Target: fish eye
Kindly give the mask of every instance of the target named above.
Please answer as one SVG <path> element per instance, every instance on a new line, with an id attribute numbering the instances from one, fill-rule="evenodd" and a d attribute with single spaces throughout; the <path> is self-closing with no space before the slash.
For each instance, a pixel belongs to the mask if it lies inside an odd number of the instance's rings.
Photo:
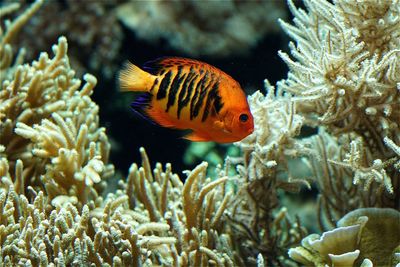
<path id="1" fill-rule="evenodd" d="M 239 116 L 239 120 L 242 122 L 246 122 L 248 119 L 248 115 L 246 114 L 242 114 Z"/>

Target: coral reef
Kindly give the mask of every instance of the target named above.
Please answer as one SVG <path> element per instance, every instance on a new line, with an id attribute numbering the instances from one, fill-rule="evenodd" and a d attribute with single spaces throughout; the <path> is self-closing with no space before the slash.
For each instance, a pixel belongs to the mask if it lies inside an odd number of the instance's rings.
<path id="1" fill-rule="evenodd" d="M 399 187 L 400 181 L 397 147 L 400 142 L 400 93 L 399 89 L 400 49 L 400 6 L 398 1 L 369 1 L 365 2 L 337 1 L 333 4 L 323 1 L 304 1 L 310 13 L 299 10 L 289 0 L 289 6 L 295 17 L 293 26 L 281 21 L 284 29 L 298 44 L 290 44 L 292 56 L 298 61 L 291 60 L 286 53 L 279 53 L 290 69 L 287 79 L 277 84 L 280 89 L 295 95 L 296 108 L 310 126 L 319 126 L 320 134 L 315 139 L 314 146 L 320 155 L 312 164 L 316 176 L 322 192 L 322 204 L 328 212 L 328 221 L 335 221 L 351 210 L 358 207 L 378 206 L 399 208 Z M 363 190 L 351 183 L 362 185 Z M 321 166 L 321 158 L 327 168 Z"/>
<path id="2" fill-rule="evenodd" d="M 153 41 L 164 39 L 170 46 L 193 56 L 202 55 L 224 56 L 235 53 L 243 53 L 253 46 L 268 32 L 277 31 L 277 25 L 275 21 L 286 16 L 283 2 L 279 1 L 209 1 L 205 2 L 192 0 L 188 1 L 139 1 L 131 0 L 117 8 L 117 16 L 125 25 L 131 29 L 141 38 Z"/>
<path id="3" fill-rule="evenodd" d="M 400 6 L 398 1 L 335 1 L 331 3 L 325 0 L 311 1 L 304 0 L 307 11 L 296 8 L 291 0 L 287 2 L 294 16 L 294 26 L 281 21 L 282 28 L 297 42 L 289 44 L 294 60 L 285 53 L 279 53 L 289 67 L 288 78 L 278 83 L 276 91 L 266 80 L 267 96 L 257 92 L 248 99 L 256 125 L 254 133 L 237 144 L 244 153 L 237 166 L 241 187 L 229 212 L 233 212 L 233 224 L 239 225 L 242 230 L 234 232 L 233 238 L 239 240 L 239 249 L 245 258 L 254 260 L 260 250 L 268 264 L 286 266 L 291 264 L 279 250 L 290 247 L 303 237 L 304 233 L 299 223 L 289 224 L 285 230 L 273 228 L 274 217 L 282 207 L 279 190 L 297 192 L 301 184 L 317 186 L 319 193 L 317 205 L 319 224 L 322 229 L 332 228 L 345 214 L 358 208 L 373 207 L 400 209 L 400 177 L 398 149 L 400 142 L 400 75 L 399 46 L 400 26 Z M 299 131 L 305 127 L 317 128 L 317 134 L 304 138 Z M 319 266 L 319 262 L 300 262 Z M 289 239 L 285 239 L 285 233 L 290 233 Z M 308 243 L 307 238 L 302 241 Z"/>
<path id="4" fill-rule="evenodd" d="M 97 81 L 95 77 L 88 74 L 84 76 L 86 83 L 80 90 L 81 81 L 74 77 L 75 73 L 70 67 L 67 55 L 67 42 L 65 38 L 61 37 L 57 46 L 53 46 L 54 58 L 50 59 L 47 53 L 42 53 L 38 60 L 29 65 L 25 64 L 8 70 L 7 77 L 14 76 L 11 80 L 2 81 L 0 113 L 1 124 L 0 133 L 1 138 L 0 143 L 5 160 L 9 163 L 12 177 L 16 177 L 14 170 L 19 173 L 20 184 L 18 193 L 24 193 L 25 188 L 31 186 L 38 190 L 37 186 L 46 191 L 49 198 L 73 197 L 74 202 L 86 203 L 89 198 L 98 198 L 96 194 L 89 185 L 100 182 L 100 175 L 104 179 L 113 175 L 113 166 L 107 164 L 110 147 L 104 128 L 99 127 L 98 106 L 89 98 Z M 19 28 L 18 20 L 7 28 L 2 38 L 1 49 L 8 53 L 7 58 L 12 58 L 11 49 L 7 51 L 8 42 Z M 32 7 L 19 21 L 25 21 L 42 2 L 38 1 Z"/>
<path id="5" fill-rule="evenodd" d="M 104 128 L 99 125 L 99 107 L 90 99 L 97 81 L 93 75 L 85 74 L 82 83 L 69 63 L 67 38 L 61 36 L 53 47 L 54 57 L 42 52 L 38 60 L 23 65 L 24 49 L 13 45 L 23 27 L 44 2 L 37 0 L 14 20 L 1 23 L 0 40 L 0 246 L 0 265 L 55 266 L 294 266 L 301 264 L 320 266 L 331 265 L 397 265 L 400 260 L 399 212 L 400 208 L 400 78 L 399 74 L 400 6 L 398 0 L 357 2 L 345 0 L 330 3 L 324 0 L 304 1 L 307 11 L 297 9 L 290 0 L 289 6 L 294 15 L 294 26 L 281 21 L 284 30 L 297 42 L 289 44 L 294 60 L 284 53 L 280 54 L 289 67 L 288 78 L 278 83 L 276 89 L 265 80 L 266 96 L 258 91 L 248 98 L 255 121 L 255 132 L 237 144 L 241 154 L 237 157 L 226 157 L 224 167 L 218 166 L 214 178 L 207 177 L 208 162 L 202 162 L 186 174 L 186 180 L 173 173 L 171 164 L 151 166 L 145 150 L 140 148 L 141 164 L 132 163 L 126 180 L 118 180 L 118 189 L 110 193 L 104 190 L 114 176 L 114 167 L 109 162 L 110 145 Z M 312 208 L 324 233 L 308 235 L 302 221 L 302 215 L 285 206 L 290 205 L 289 194 L 298 195 L 309 189 L 319 191 Z M 200 4 L 179 1 L 170 5 L 181 8 L 166 11 L 163 20 L 191 8 L 205 8 Z M 18 3 L 1 7 L 2 19 L 19 9 Z M 150 2 L 142 4 L 151 14 L 152 8 L 160 8 L 164 2 Z M 304 136 L 302 130 L 314 126 L 317 132 L 311 136 Z M 248 3 L 235 3 L 238 9 L 246 10 Z M 237 9 L 228 6 L 226 17 Z M 188 20 L 191 12 L 186 12 L 182 19 Z M 223 11 L 215 9 L 215 17 Z M 234 166 L 237 173 L 230 173 Z"/>
<path id="6" fill-rule="evenodd" d="M 297 218 L 295 222 L 292 222 L 286 208 L 280 205 L 279 196 L 279 190 L 290 192 L 299 192 L 301 186 L 311 187 L 306 178 L 299 172 L 290 169 L 289 164 L 290 159 L 294 159 L 302 156 L 307 156 L 312 153 L 309 149 L 295 138 L 299 133 L 304 119 L 296 113 L 294 103 L 288 98 L 275 94 L 275 89 L 266 82 L 268 93 L 265 97 L 260 91 L 249 97 L 249 102 L 255 122 L 255 132 L 238 144 L 243 153 L 241 158 L 231 159 L 237 163 L 239 189 L 227 214 L 235 230 L 232 234 L 246 264 L 254 264 L 259 251 L 263 251 L 267 265 L 280 266 L 286 266 L 293 264 L 287 258 L 287 249 L 296 244 L 306 235 L 306 231 Z"/>
<path id="7" fill-rule="evenodd" d="M 50 59 L 47 53 L 42 53 L 38 61 L 13 68 L 9 59 L 3 69 L 11 79 L 2 81 L 1 100 L 0 195 L 1 222 L 0 233 L 0 263 L 5 266 L 23 265 L 44 266 L 98 265 L 107 266 L 151 266 L 155 265 L 192 266 L 202 265 L 234 266 L 235 257 L 228 233 L 229 227 L 220 221 L 233 193 L 225 187 L 228 177 L 221 177 L 213 181 L 206 177 L 207 162 L 202 163 L 188 174 L 184 185 L 168 163 L 163 171 L 161 163 L 152 171 L 145 151 L 141 148 L 142 166 L 132 165 L 126 182 L 120 182 L 121 189 L 104 197 L 100 196 L 109 177 L 113 176 L 113 167 L 107 163 L 110 145 L 104 130 L 98 123 L 98 106 L 91 101 L 90 96 L 96 83 L 95 77 L 88 74 L 84 76 L 86 83 L 81 88 L 81 82 L 70 67 L 67 52 L 67 41 L 65 37 L 60 37 L 57 45 L 53 47 L 54 57 Z M 15 23 L 8 24 L 1 38 L 0 51 L 5 51 L 7 59 L 12 58 L 12 46 L 5 42 L 20 29 L 21 23 L 25 23 L 42 2 L 37 0 Z"/>
<path id="8" fill-rule="evenodd" d="M 233 193 L 223 189 L 228 177 L 223 177 L 212 182 L 205 178 L 206 163 L 201 164 L 188 174 L 187 180 L 184 185 L 178 176 L 171 171 L 171 166 L 167 163 L 165 172 L 159 163 L 152 173 L 146 153 L 141 149 L 143 162 L 140 168 L 134 163 L 131 168 L 126 182 L 120 182 L 122 189 L 104 198 L 98 197 L 80 208 L 73 202 L 50 202 L 49 196 L 43 191 L 36 192 L 31 188 L 32 199 L 28 200 L 24 194 L 19 195 L 15 190 L 18 184 L 9 173 L 3 173 L 8 168 L 7 162 L 3 160 L 2 171 L 2 183 L 0 188 L 1 226 L 1 241 L 0 262 L 7 266 L 18 264 L 62 266 L 95 264 L 105 266 L 154 266 L 154 264 L 173 266 L 201 266 L 209 264 L 219 266 L 235 266 L 232 246 L 228 235 L 223 230 L 224 226 L 221 222 L 221 217 Z"/>

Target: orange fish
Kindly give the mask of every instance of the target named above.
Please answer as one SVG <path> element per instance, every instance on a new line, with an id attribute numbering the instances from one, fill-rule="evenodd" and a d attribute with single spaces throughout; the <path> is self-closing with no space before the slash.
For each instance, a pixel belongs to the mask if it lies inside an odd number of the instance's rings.
<path id="1" fill-rule="evenodd" d="M 134 110 L 162 126 L 179 129 L 189 129 L 193 131 L 184 138 L 194 141 L 213 141 L 221 143 L 227 143 L 239 141 L 252 133 L 254 129 L 253 118 L 244 93 L 239 84 L 232 77 L 220 70 L 206 63 L 190 59 L 173 57 L 160 59 L 150 62 L 144 67 L 145 71 L 129 62 L 119 74 L 120 87 L 123 91 L 146 92 L 139 97 L 131 105 Z"/>

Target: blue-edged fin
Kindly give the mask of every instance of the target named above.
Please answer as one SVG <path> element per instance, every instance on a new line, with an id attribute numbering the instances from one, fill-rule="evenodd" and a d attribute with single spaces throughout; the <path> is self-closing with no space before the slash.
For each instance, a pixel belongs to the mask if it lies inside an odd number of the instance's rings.
<path id="1" fill-rule="evenodd" d="M 131 107 L 134 112 L 139 115 L 146 120 L 152 123 L 153 124 L 157 125 L 157 123 L 151 118 L 150 118 L 146 112 L 147 109 L 150 108 L 151 98 L 152 100 L 152 94 L 149 93 L 145 93 L 140 95 L 135 99 L 135 101 L 131 103 Z"/>
<path id="2" fill-rule="evenodd" d="M 155 81 L 156 77 L 145 71 L 133 64 L 128 61 L 124 65 L 123 69 L 119 73 L 118 77 L 121 91 L 128 91 L 141 92 L 139 91 L 145 92 L 150 91 L 152 85 Z"/>

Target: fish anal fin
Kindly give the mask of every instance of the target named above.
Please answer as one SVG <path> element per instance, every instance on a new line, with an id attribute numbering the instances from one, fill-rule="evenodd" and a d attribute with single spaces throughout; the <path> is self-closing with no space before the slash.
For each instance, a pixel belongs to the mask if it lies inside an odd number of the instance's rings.
<path id="1" fill-rule="evenodd" d="M 185 139 L 196 142 L 205 142 L 212 141 L 209 137 L 202 135 L 196 132 L 192 132 L 188 134 L 183 137 Z"/>
<path id="2" fill-rule="evenodd" d="M 133 92 L 140 91 L 145 92 L 150 90 L 153 83 L 156 77 L 145 71 L 144 71 L 135 65 L 128 61 L 124 65 L 123 69 L 119 72 L 118 77 L 121 91 L 135 91 Z"/>

